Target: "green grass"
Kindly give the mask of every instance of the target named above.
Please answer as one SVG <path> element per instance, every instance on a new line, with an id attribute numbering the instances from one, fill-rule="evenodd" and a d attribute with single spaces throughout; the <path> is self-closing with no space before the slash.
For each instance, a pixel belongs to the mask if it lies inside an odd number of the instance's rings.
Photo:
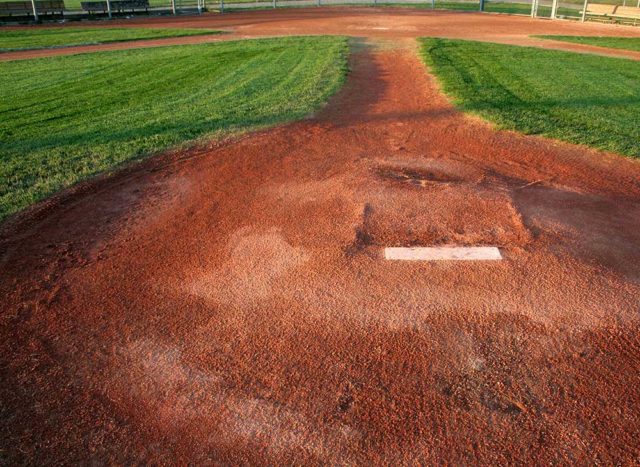
<path id="1" fill-rule="evenodd" d="M 218 31 L 202 29 L 171 29 L 149 28 L 51 28 L 0 30 L 0 52 L 14 50 L 20 50 L 68 46 L 148 39 L 173 37 L 208 34 L 214 34 Z"/>
<path id="2" fill-rule="evenodd" d="M 630 60 L 514 46 L 466 41 L 425 38 L 421 40 L 423 58 L 438 78 L 446 92 L 463 111 L 473 113 L 496 123 L 499 128 L 512 129 L 528 134 L 539 134 L 554 138 L 640 158 L 640 62 Z"/>
<path id="3" fill-rule="evenodd" d="M 538 36 L 532 36 L 541 38 L 574 43 L 598 46 L 603 47 L 636 51 L 640 51 L 640 37 L 633 38 L 621 37 L 582 36 L 572 36 L 550 35 L 542 35 Z"/>
<path id="4" fill-rule="evenodd" d="M 189 141 L 275 124 L 300 118 L 314 111 L 341 86 L 346 74 L 347 40 L 340 37 L 290 37 L 282 38 L 118 51 L 0 63 L 0 80 L 3 84 L 0 96 L 0 219 L 63 188 L 98 173 L 108 171 L 121 164 Z"/>

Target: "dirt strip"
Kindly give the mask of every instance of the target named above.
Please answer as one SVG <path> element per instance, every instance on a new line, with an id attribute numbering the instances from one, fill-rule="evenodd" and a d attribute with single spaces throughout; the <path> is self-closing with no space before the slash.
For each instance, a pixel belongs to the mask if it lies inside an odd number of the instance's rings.
<path id="1" fill-rule="evenodd" d="M 449 104 L 419 60 L 413 38 L 358 40 L 347 84 L 325 109 L 307 120 L 196 149 L 153 158 L 110 177 L 88 182 L 4 224 L 0 236 L 0 457 L 6 464 L 342 464 L 375 465 L 490 464 L 634 464 L 640 457 L 640 164 L 636 161 L 572 145 L 495 130 L 483 122 L 463 116 Z M 384 246 L 445 245 L 500 247 L 503 261 L 434 263 L 384 261 Z M 327 33 L 334 33 L 336 18 L 326 21 Z"/>

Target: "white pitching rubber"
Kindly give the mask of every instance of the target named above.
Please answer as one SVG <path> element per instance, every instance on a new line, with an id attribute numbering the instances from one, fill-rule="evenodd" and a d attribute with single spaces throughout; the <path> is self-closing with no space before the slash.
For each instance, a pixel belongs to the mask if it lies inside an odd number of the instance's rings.
<path id="1" fill-rule="evenodd" d="M 388 247 L 384 249 L 385 260 L 423 261 L 471 261 L 498 260 L 502 259 L 501 253 L 497 247 L 410 247 L 406 248 L 400 247 Z"/>

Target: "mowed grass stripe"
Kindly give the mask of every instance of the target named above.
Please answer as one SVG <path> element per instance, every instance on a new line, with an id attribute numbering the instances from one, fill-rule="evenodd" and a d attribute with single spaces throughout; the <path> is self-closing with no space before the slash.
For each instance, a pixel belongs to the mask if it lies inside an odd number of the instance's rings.
<path id="1" fill-rule="evenodd" d="M 0 100 L 0 219 L 54 192 L 95 174 L 110 170 L 125 162 L 203 137 L 214 137 L 231 132 L 267 126 L 300 118 L 314 111 L 338 89 L 346 77 L 347 39 L 339 37 L 290 37 L 283 38 L 119 51 L 0 63 L 0 80 L 5 83 Z"/>
<path id="2" fill-rule="evenodd" d="M 538 134 L 640 158 L 640 92 L 640 62 L 630 60 L 514 46 L 467 41 L 425 38 L 421 40 L 423 58 L 442 84 L 444 91 L 452 97 L 461 110 L 476 114 L 497 124 L 500 128 L 516 130 L 528 134 Z"/>
<path id="3" fill-rule="evenodd" d="M 214 34 L 220 33 L 220 31 L 204 29 L 149 28 L 66 28 L 43 28 L 7 30 L 0 30 L 0 52 L 71 46 L 151 39 Z"/>
<path id="4" fill-rule="evenodd" d="M 572 36 L 550 35 L 539 35 L 531 37 L 536 37 L 544 39 L 581 44 L 598 46 L 602 47 L 627 50 L 636 51 L 640 51 L 640 37 L 631 38 L 627 37 L 616 37 L 594 36 Z"/>

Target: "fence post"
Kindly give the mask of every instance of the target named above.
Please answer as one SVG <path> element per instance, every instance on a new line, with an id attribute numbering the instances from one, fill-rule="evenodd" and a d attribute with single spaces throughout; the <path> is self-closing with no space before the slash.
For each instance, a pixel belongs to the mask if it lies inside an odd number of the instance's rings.
<path id="1" fill-rule="evenodd" d="M 558 0 L 553 0 L 552 5 L 552 9 L 550 19 L 556 19 L 558 4 Z"/>
<path id="2" fill-rule="evenodd" d="M 320 7 L 321 5 L 321 0 L 317 0 L 317 6 Z"/>
<path id="3" fill-rule="evenodd" d="M 176 15 L 176 7 L 175 0 L 171 0 L 171 4 L 172 12 L 173 15 Z"/>
<path id="4" fill-rule="evenodd" d="M 484 11 L 484 0 L 480 0 L 479 11 Z"/>
<path id="5" fill-rule="evenodd" d="M 536 17 L 536 6 L 537 0 L 532 0 L 531 11 L 531 17 L 534 18 Z"/>
<path id="6" fill-rule="evenodd" d="M 36 2 L 35 0 L 31 0 L 32 9 L 33 13 L 34 19 L 36 22 L 39 20 L 37 10 Z"/>
<path id="7" fill-rule="evenodd" d="M 224 0 L 220 0 L 220 12 L 221 14 L 224 13 Z"/>
<path id="8" fill-rule="evenodd" d="M 431 0 L 431 8 L 434 9 L 435 9 L 435 0 Z"/>
<path id="9" fill-rule="evenodd" d="M 588 1 L 590 0 L 584 0 L 583 9 L 581 18 L 581 22 L 585 22 L 586 18 L 587 11 L 588 7 Z"/>
<path id="10" fill-rule="evenodd" d="M 111 1 L 110 0 L 106 0 L 107 10 L 109 20 L 110 19 L 112 19 Z"/>
<path id="11" fill-rule="evenodd" d="M 276 9 L 277 7 L 277 0 L 273 0 L 273 8 Z"/>

